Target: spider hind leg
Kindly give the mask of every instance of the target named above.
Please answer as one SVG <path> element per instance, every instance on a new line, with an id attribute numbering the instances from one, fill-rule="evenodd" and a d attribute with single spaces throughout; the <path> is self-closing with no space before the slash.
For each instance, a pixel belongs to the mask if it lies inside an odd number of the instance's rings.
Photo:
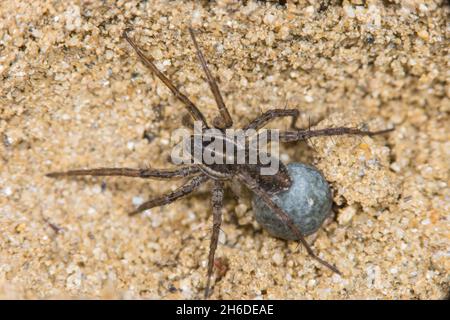
<path id="1" fill-rule="evenodd" d="M 223 186 L 223 182 L 216 180 L 213 188 L 211 202 L 213 210 L 213 228 L 211 236 L 209 256 L 208 257 L 208 261 L 207 282 L 205 290 L 205 298 L 208 298 L 210 291 L 210 286 L 214 265 L 214 260 L 215 252 L 217 248 L 219 237 L 220 228 L 222 220 L 222 212 L 224 192 Z"/>

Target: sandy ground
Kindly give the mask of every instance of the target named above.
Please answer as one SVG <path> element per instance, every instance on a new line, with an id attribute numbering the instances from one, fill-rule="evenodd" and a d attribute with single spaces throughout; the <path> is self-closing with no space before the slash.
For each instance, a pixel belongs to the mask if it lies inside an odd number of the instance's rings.
<path id="1" fill-rule="evenodd" d="M 104 166 L 169 167 L 170 133 L 180 127 L 184 108 L 157 79 L 146 70 L 120 34 L 128 25 L 134 29 L 133 38 L 157 60 L 157 64 L 211 119 L 218 113 L 194 53 L 187 26 L 193 26 L 214 74 L 220 78 L 220 86 L 237 128 L 267 110 L 287 105 L 303 112 L 297 124 L 306 127 L 310 118 L 319 127 L 342 125 L 360 126 L 375 130 L 395 125 L 396 130 L 385 136 L 369 138 L 315 138 L 307 144 L 290 144 L 283 147 L 282 160 L 315 163 L 333 185 L 337 218 L 318 232 L 313 249 L 344 272 L 340 277 L 315 263 L 298 244 L 272 238 L 254 221 L 249 196 L 227 197 L 217 257 L 218 266 L 212 299 L 347 299 L 351 298 L 402 299 L 441 299 L 447 295 L 450 265 L 449 247 L 449 126 L 450 97 L 449 74 L 449 8 L 445 1 L 318 1 L 293 1 L 285 8 L 249 0 L 246 5 L 232 0 L 204 1 L 31 1 L 4 0 L 0 2 L 0 298 L 201 298 L 204 291 L 211 219 L 209 185 L 190 197 L 132 218 L 126 214 L 149 197 L 172 190 L 183 181 L 149 181 L 126 178 L 95 178 L 52 180 L 43 175 L 50 171 Z M 289 121 L 278 121 L 274 127 L 286 128 Z"/>

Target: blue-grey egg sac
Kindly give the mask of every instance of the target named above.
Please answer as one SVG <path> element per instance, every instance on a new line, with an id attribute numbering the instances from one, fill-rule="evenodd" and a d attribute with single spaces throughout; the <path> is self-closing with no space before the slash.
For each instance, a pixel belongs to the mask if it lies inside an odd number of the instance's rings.
<path id="1" fill-rule="evenodd" d="M 305 236 L 312 234 L 318 230 L 326 218 L 330 215 L 332 206 L 332 194 L 328 183 L 318 169 L 312 166 L 300 163 L 292 163 L 287 165 L 288 171 L 292 180 L 292 185 L 289 190 L 273 195 L 272 199 L 291 217 L 295 224 Z M 276 237 L 288 240 L 297 240 L 297 238 L 288 226 L 280 220 L 274 212 L 269 209 L 259 197 L 253 196 L 253 210 L 257 221 L 272 235 Z"/>

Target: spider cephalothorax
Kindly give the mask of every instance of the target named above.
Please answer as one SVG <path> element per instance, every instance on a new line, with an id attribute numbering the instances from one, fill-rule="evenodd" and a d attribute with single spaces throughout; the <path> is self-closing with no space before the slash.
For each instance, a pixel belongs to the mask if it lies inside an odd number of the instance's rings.
<path id="1" fill-rule="evenodd" d="M 225 181 L 236 180 L 244 185 L 264 202 L 283 223 L 291 230 L 313 258 L 334 272 L 340 273 L 336 267 L 318 257 L 309 246 L 302 233 L 298 230 L 290 217 L 272 200 L 272 195 L 289 188 L 291 181 L 284 164 L 279 161 L 279 169 L 273 174 L 260 174 L 265 165 L 259 161 L 255 163 L 214 163 L 210 164 L 200 161 L 193 161 L 192 164 L 184 165 L 174 170 L 164 169 L 99 168 L 95 169 L 74 170 L 63 172 L 55 172 L 47 174 L 48 177 L 87 176 L 126 176 L 130 177 L 167 179 L 185 177 L 190 177 L 189 181 L 174 191 L 147 201 L 140 205 L 132 214 L 136 214 L 151 208 L 168 204 L 191 193 L 201 185 L 209 181 L 213 181 L 212 198 L 213 224 L 208 261 L 207 281 L 205 291 L 205 296 L 209 296 L 210 283 L 214 265 L 214 257 L 218 242 L 220 228 L 222 220 L 222 211 Z M 292 117 L 291 129 L 286 131 L 280 131 L 278 137 L 280 142 L 292 142 L 304 140 L 312 137 L 350 134 L 361 135 L 374 135 L 388 132 L 393 129 L 378 131 L 363 131 L 355 128 L 341 127 L 314 130 L 296 128 L 295 123 L 300 113 L 295 109 L 274 109 L 266 112 L 258 117 L 243 128 L 243 130 L 259 130 L 274 119 L 282 117 Z M 201 125 L 202 131 L 211 128 L 205 117 L 189 98 L 180 92 L 173 84 L 155 65 L 152 57 L 146 56 L 143 52 L 129 36 L 127 29 L 123 34 L 124 39 L 132 46 L 144 65 L 163 82 L 184 105 L 191 117 Z M 216 129 L 216 139 L 227 139 L 225 131 L 233 126 L 233 121 L 226 107 L 216 82 L 208 68 L 206 61 L 200 50 L 192 29 L 189 29 L 196 51 L 219 110 L 219 115 L 212 122 L 212 128 Z M 252 150 L 246 146 L 244 150 L 247 156 Z"/>

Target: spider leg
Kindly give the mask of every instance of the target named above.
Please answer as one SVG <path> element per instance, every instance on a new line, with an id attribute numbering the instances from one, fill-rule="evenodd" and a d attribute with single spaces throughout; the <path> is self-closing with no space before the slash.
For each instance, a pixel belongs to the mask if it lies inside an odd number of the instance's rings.
<path id="1" fill-rule="evenodd" d="M 141 60 L 144 65 L 149 68 L 151 72 L 159 78 L 172 92 L 186 107 L 188 111 L 191 115 L 196 121 L 201 121 L 203 126 L 208 129 L 208 126 L 205 117 L 195 105 L 189 98 L 180 92 L 174 85 L 156 66 L 153 62 L 154 58 L 150 56 L 146 56 L 143 52 L 137 45 L 128 35 L 129 28 L 123 32 L 123 36 L 127 42 L 131 45 Z"/>
<path id="2" fill-rule="evenodd" d="M 377 135 L 384 134 L 390 132 L 394 130 L 394 128 L 391 128 L 378 131 L 366 131 L 355 128 L 347 127 L 336 127 L 334 128 L 330 128 L 311 130 L 302 130 L 288 131 L 280 132 L 279 137 L 281 142 L 290 142 L 304 140 L 308 139 L 312 137 L 325 136 L 350 135 L 372 136 Z"/>
<path id="3" fill-rule="evenodd" d="M 209 177 L 205 175 L 201 175 L 193 178 L 186 184 L 169 193 L 150 200 L 142 204 L 134 211 L 128 214 L 130 215 L 134 215 L 151 208 L 168 204 L 174 201 L 191 193 L 192 192 L 209 179 Z"/>
<path id="4" fill-rule="evenodd" d="M 193 28 L 188 28 L 195 47 L 197 54 L 197 56 L 206 75 L 208 83 L 213 94 L 221 116 L 214 119 L 214 126 L 218 128 L 223 129 L 229 128 L 233 125 L 233 121 L 226 107 L 219 89 L 217 83 L 215 79 L 208 68 L 206 60 L 203 55 L 196 40 Z"/>
<path id="5" fill-rule="evenodd" d="M 309 138 L 307 139 L 306 139 L 310 144 L 311 145 L 313 150 L 316 151 L 315 146 L 311 139 Z M 312 118 L 308 117 L 308 131 L 311 131 L 311 119 Z"/>
<path id="6" fill-rule="evenodd" d="M 258 130 L 260 129 L 271 121 L 277 118 L 284 117 L 292 117 L 291 129 L 296 129 L 295 124 L 297 120 L 300 112 L 296 109 L 273 109 L 267 111 L 252 121 L 244 127 L 243 131 L 250 129 Z"/>
<path id="7" fill-rule="evenodd" d="M 210 289 L 210 283 L 213 271 L 214 263 L 214 259 L 215 253 L 218 243 L 220 228 L 222 220 L 222 212 L 224 192 L 224 185 L 222 181 L 214 180 L 214 187 L 212 191 L 212 197 L 211 201 L 213 210 L 213 231 L 211 236 L 209 256 L 208 261 L 207 282 L 205 290 L 205 298 L 208 298 Z"/>
<path id="8" fill-rule="evenodd" d="M 167 169 L 143 169 L 121 168 L 97 168 L 93 169 L 73 170 L 62 172 L 52 172 L 45 175 L 48 177 L 55 178 L 73 176 L 125 176 L 129 177 L 150 178 L 160 178 L 164 179 L 185 177 L 196 173 L 201 172 L 199 168 L 195 166 L 188 166 L 173 170 Z"/>
<path id="9" fill-rule="evenodd" d="M 257 181 L 244 171 L 240 171 L 238 175 L 238 179 L 264 201 L 264 202 L 296 235 L 298 239 L 306 249 L 309 255 L 317 261 L 337 274 L 341 274 L 337 268 L 326 261 L 318 257 L 313 251 L 305 239 L 301 231 L 296 228 L 291 218 L 285 213 L 283 209 L 278 206 L 264 190 L 259 187 Z"/>

